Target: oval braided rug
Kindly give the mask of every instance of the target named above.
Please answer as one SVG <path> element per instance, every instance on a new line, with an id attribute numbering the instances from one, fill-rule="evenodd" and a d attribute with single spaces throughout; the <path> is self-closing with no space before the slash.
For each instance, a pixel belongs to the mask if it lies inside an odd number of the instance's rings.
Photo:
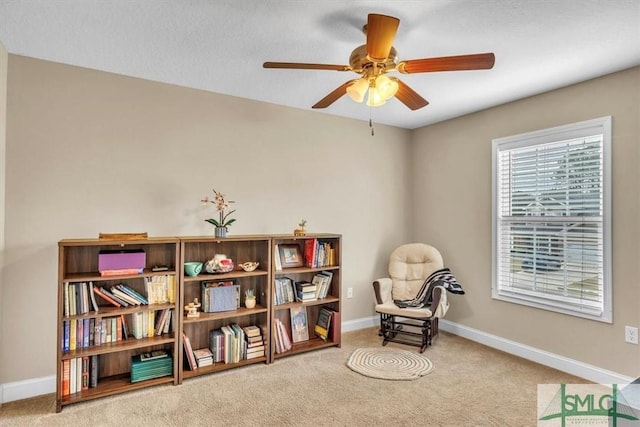
<path id="1" fill-rule="evenodd" d="M 354 350 L 347 362 L 347 366 L 354 371 L 363 375 L 373 378 L 391 380 L 413 380 L 421 377 L 427 374 L 433 370 L 433 365 L 431 361 L 417 353 L 398 349 L 388 349 L 380 347 L 381 348 L 363 348 Z"/>

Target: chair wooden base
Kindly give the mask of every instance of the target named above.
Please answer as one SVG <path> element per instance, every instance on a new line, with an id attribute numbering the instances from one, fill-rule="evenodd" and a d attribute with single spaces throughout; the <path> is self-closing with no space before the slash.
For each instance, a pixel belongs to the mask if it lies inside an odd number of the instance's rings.
<path id="1" fill-rule="evenodd" d="M 428 346 L 432 345 L 432 341 L 438 336 L 438 317 L 426 319 L 404 318 L 384 313 L 380 313 L 380 327 L 378 335 L 383 337 L 383 347 L 389 342 L 393 342 L 421 347 L 419 353 L 423 353 Z"/>

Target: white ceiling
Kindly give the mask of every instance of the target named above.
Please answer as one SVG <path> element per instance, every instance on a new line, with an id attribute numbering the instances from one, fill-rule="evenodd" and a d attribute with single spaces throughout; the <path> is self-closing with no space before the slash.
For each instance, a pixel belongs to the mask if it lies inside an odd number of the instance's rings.
<path id="1" fill-rule="evenodd" d="M 599 76 L 640 64 L 640 0 L 447 0 L 411 1 L 211 0 L 0 0 L 0 41 L 12 53 L 309 110 L 311 106 L 344 82 L 358 76 L 351 72 L 262 69 L 262 63 L 268 61 L 348 64 L 351 51 L 366 41 L 361 29 L 369 12 L 399 17 L 400 24 L 394 44 L 401 60 L 490 52 L 495 52 L 496 62 L 492 70 L 464 71 L 399 75 L 402 80 L 431 103 L 425 108 L 413 112 L 394 98 L 381 107 L 371 109 L 344 96 L 327 109 L 313 111 L 369 121 L 370 113 L 374 122 L 412 129 Z"/>

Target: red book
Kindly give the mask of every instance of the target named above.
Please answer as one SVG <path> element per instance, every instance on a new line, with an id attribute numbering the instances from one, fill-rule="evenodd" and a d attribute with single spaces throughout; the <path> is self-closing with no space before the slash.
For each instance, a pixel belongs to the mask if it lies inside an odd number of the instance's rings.
<path id="1" fill-rule="evenodd" d="M 62 367 L 61 392 L 62 396 L 68 396 L 70 393 L 70 361 L 71 360 L 67 359 L 62 361 Z"/>
<path id="2" fill-rule="evenodd" d="M 314 238 L 315 239 L 306 239 L 304 243 L 304 255 L 305 265 L 309 267 L 315 267 L 317 262 L 316 257 L 318 240 Z"/>
<path id="3" fill-rule="evenodd" d="M 187 358 L 188 363 L 189 367 L 190 370 L 194 370 L 197 369 L 197 365 L 193 351 L 188 336 L 183 332 L 184 351 Z"/>
<path id="4" fill-rule="evenodd" d="M 98 295 L 106 301 L 110 302 L 112 304 L 117 307 L 120 307 L 121 305 L 110 297 L 103 293 L 101 289 L 102 288 L 97 287 L 94 287 L 94 293 Z"/>

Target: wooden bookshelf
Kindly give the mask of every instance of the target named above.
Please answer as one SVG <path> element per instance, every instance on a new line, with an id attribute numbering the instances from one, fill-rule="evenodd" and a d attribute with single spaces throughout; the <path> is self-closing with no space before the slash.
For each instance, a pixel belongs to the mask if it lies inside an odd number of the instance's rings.
<path id="1" fill-rule="evenodd" d="M 59 241 L 58 306 L 57 329 L 58 342 L 57 357 L 56 410 L 60 411 L 63 406 L 155 385 L 169 383 L 178 384 L 178 367 L 179 342 L 176 332 L 182 310 L 178 309 L 179 295 L 179 279 L 176 274 L 176 268 L 179 264 L 179 240 L 175 238 L 152 238 L 129 240 L 83 239 L 68 239 Z M 173 284 L 173 302 L 167 303 L 116 307 L 95 294 L 98 311 L 94 311 L 89 296 L 89 311 L 72 313 L 66 309 L 70 286 L 79 287 L 81 283 L 87 283 L 85 290 L 89 290 L 89 283 L 107 288 L 119 284 L 125 285 L 146 297 L 145 281 L 156 276 L 170 276 Z M 130 336 L 126 339 L 121 331 L 115 341 L 95 344 L 96 324 L 103 320 L 122 319 L 128 324 L 132 315 L 154 311 L 154 316 L 164 310 L 173 310 L 174 314 L 168 333 L 137 339 Z M 104 250 L 128 250 L 132 249 L 145 251 L 146 264 L 143 273 L 103 277 L 98 270 L 98 254 Z M 171 375 L 133 383 L 130 378 L 131 358 L 136 355 L 155 350 L 166 350 L 173 358 L 173 371 Z M 96 359 L 97 386 L 82 390 L 81 386 L 75 393 L 67 394 L 63 388 L 63 365 L 83 358 Z M 86 322 L 94 325 L 92 339 L 87 343 L 65 346 L 65 326 Z M 150 269 L 158 264 L 168 267 L 166 271 L 154 272 Z"/>
<path id="2" fill-rule="evenodd" d="M 201 348 L 211 348 L 210 331 L 235 324 L 242 328 L 253 324 L 261 329 L 263 340 L 269 344 L 270 338 L 270 325 L 271 241 L 270 235 L 250 235 L 232 236 L 222 238 L 210 237 L 181 237 L 181 264 L 188 262 L 200 262 L 204 265 L 216 255 L 224 255 L 232 260 L 234 267 L 233 271 L 222 273 L 208 273 L 203 265 L 202 272 L 194 277 L 185 274 L 184 269 L 180 271 L 181 281 L 181 305 L 185 306 L 196 298 L 202 303 L 202 284 L 206 282 L 225 282 L 232 281 L 234 285 L 238 285 L 240 294 L 239 307 L 228 311 L 208 312 L 201 306 L 197 317 L 189 317 L 182 315 L 182 330 L 188 337 L 193 350 Z M 235 363 L 217 361 L 211 366 L 205 366 L 190 370 L 187 360 L 181 332 L 179 339 L 182 350 L 179 356 L 179 380 L 221 371 L 251 364 L 269 362 L 268 344 L 264 356 L 247 360 L 241 358 Z M 245 292 L 249 289 L 253 289 L 256 296 L 256 306 L 252 308 L 245 308 Z M 259 263 L 258 269 L 250 272 L 243 271 L 238 265 L 250 261 Z"/>
<path id="3" fill-rule="evenodd" d="M 308 334 L 309 340 L 293 343 L 291 349 L 277 353 L 276 338 L 272 337 L 270 348 L 270 360 L 273 361 L 277 359 L 297 354 L 334 346 L 341 347 L 341 341 L 340 315 L 341 309 L 341 235 L 333 234 L 308 234 L 303 236 L 280 235 L 272 236 L 273 254 L 274 258 L 272 280 L 272 288 L 277 277 L 286 277 L 295 281 L 305 281 L 312 282 L 314 275 L 320 272 L 327 271 L 333 273 L 327 297 L 305 302 L 289 302 L 277 305 L 272 303 L 272 326 L 276 318 L 280 320 L 285 327 L 290 339 L 292 335 L 291 328 L 291 308 L 301 306 L 306 306 Z M 333 252 L 331 259 L 326 261 L 322 266 L 313 266 L 308 264 L 309 259 L 305 259 L 305 242 L 310 239 L 314 239 L 318 242 L 328 244 Z M 331 327 L 332 332 L 326 341 L 319 338 L 313 333 L 321 307 L 327 307 L 336 312 L 338 321 Z M 303 265 L 289 268 L 284 267 L 280 268 L 275 257 L 280 256 L 280 246 L 294 244 L 299 246 Z"/>
<path id="4" fill-rule="evenodd" d="M 341 345 L 340 315 L 341 309 L 341 236 L 336 234 L 314 234 L 305 236 L 279 235 L 233 235 L 222 238 L 203 236 L 112 240 L 102 239 L 67 239 L 59 241 L 58 306 L 57 328 L 58 334 L 56 404 L 57 412 L 67 405 L 162 384 L 179 384 L 185 379 L 219 372 L 256 363 L 270 363 L 279 358 L 329 347 Z M 124 318 L 127 324 L 136 316 L 143 316 L 151 310 L 158 314 L 164 310 L 174 310 L 168 333 L 135 339 L 131 336 L 110 342 L 82 344 L 74 348 L 65 348 L 65 325 L 87 321 L 96 323 L 117 318 Z M 250 359 L 240 359 L 235 362 L 219 362 L 191 370 L 186 362 L 183 332 L 189 339 L 192 349 L 210 348 L 210 331 L 234 324 L 243 327 L 254 325 L 260 328 L 265 346 L 264 355 Z M 71 284 L 89 283 L 107 288 L 121 283 L 146 296 L 145 282 L 157 276 L 170 276 L 174 284 L 174 299 L 170 302 L 147 305 L 114 306 L 97 295 L 98 311 L 91 310 L 73 313 L 67 308 Z M 297 301 L 274 306 L 274 280 L 285 275 L 295 280 L 312 280 L 313 276 L 321 271 L 329 271 L 333 274 L 326 298 L 302 303 Z M 201 307 L 197 317 L 187 317 L 184 307 L 195 299 L 202 300 L 202 283 L 231 281 L 240 288 L 240 306 L 227 311 L 207 312 Z M 297 244 L 304 256 L 304 244 L 307 239 L 316 239 L 329 245 L 334 253 L 330 265 L 312 267 L 306 265 L 278 270 L 274 257 L 279 255 L 277 246 Z M 102 276 L 98 270 L 98 256 L 101 251 L 120 251 L 125 250 L 143 250 L 146 256 L 146 265 L 141 273 L 116 276 Z M 131 382 L 131 361 L 134 356 L 156 350 L 164 350 L 173 357 L 173 369 L 170 375 L 137 382 Z M 275 318 L 281 319 L 291 339 L 291 307 L 306 306 L 309 340 L 296 343 L 286 352 L 276 354 L 273 324 Z M 67 394 L 63 389 L 63 367 L 72 362 L 87 358 L 96 360 L 97 386 Z M 184 263 L 195 261 L 205 264 L 215 256 L 224 254 L 234 262 L 234 270 L 222 273 L 210 273 L 205 270 L 193 277 L 185 274 Z M 328 307 L 339 315 L 326 341 L 315 336 L 314 327 L 322 307 Z M 246 289 L 253 289 L 257 303 L 251 308 L 244 307 Z M 238 266 L 249 261 L 259 262 L 258 269 L 248 272 Z M 154 266 L 164 266 L 167 270 L 153 271 Z"/>

